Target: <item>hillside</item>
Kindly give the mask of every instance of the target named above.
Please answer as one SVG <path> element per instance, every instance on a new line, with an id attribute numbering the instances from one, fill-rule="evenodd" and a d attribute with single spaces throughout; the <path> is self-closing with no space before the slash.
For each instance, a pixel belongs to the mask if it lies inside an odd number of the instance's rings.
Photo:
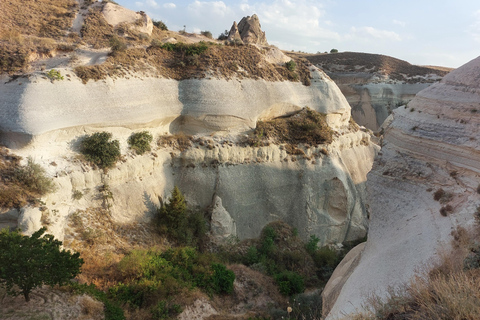
<path id="1" fill-rule="evenodd" d="M 347 99 L 352 109 L 352 115 L 356 122 L 374 131 L 379 131 L 382 124 L 391 112 L 400 106 L 407 104 L 417 93 L 438 81 L 453 69 L 438 67 L 416 66 L 402 60 L 383 55 L 352 52 L 344 52 L 331 54 L 309 54 L 291 53 L 296 56 L 307 60 L 327 73 L 331 79 L 335 81 Z"/>

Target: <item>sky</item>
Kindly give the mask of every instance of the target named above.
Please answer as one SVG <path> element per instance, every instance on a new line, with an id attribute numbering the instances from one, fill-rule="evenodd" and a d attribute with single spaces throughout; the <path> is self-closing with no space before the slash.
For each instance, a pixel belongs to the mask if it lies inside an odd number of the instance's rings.
<path id="1" fill-rule="evenodd" d="M 158 0 L 116 0 L 117 3 L 134 11 L 144 11 L 153 19 L 163 21 L 170 30 L 177 31 L 185 29 L 189 32 L 211 31 L 215 37 L 224 31 L 230 29 L 234 21 L 239 22 L 242 17 L 257 14 L 268 42 L 284 50 L 292 50 L 313 53 L 329 51 L 334 48 L 342 52 L 347 51 L 373 53 L 387 55 L 419 65 L 433 65 L 457 68 L 480 55 L 480 0 L 474 0 L 332 0 L 272 0 L 256 1 L 242 0 L 238 1 Z"/>

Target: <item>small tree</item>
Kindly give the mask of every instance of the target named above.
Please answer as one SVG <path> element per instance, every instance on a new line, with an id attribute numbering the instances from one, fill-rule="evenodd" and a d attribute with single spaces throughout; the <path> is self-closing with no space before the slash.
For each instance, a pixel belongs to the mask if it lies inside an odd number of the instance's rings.
<path id="1" fill-rule="evenodd" d="M 162 230 L 160 231 L 166 232 L 170 236 L 174 238 L 183 237 L 187 224 L 187 209 L 184 196 L 176 185 L 172 192 L 172 194 L 167 203 L 162 206 L 158 211 L 158 222 Z"/>
<path id="2" fill-rule="evenodd" d="M 113 166 L 120 157 L 121 156 L 119 142 L 120 141 L 116 140 L 110 141 L 112 134 L 107 132 L 98 132 L 88 136 L 86 136 L 81 143 L 81 153 L 85 156 L 86 160 L 90 161 L 95 164 L 102 168 L 107 168 Z"/>
<path id="3" fill-rule="evenodd" d="M 78 253 L 72 253 L 68 251 L 60 249 L 62 242 L 55 239 L 53 235 L 46 234 L 42 237 L 47 228 L 42 228 L 30 236 L 24 236 L 17 231 L 11 232 L 6 229 L 0 231 L 0 284 L 6 288 L 8 294 L 16 296 L 16 295 L 23 294 L 27 303 L 30 299 L 29 295 L 32 289 L 36 288 L 45 284 L 50 286 L 67 284 L 66 283 L 80 273 L 80 269 L 83 262 Z"/>
<path id="4" fill-rule="evenodd" d="M 338 50 L 336 49 L 332 49 L 331 48 L 330 53 L 338 53 Z"/>
<path id="5" fill-rule="evenodd" d="M 206 231 L 205 220 L 202 212 L 192 212 L 188 210 L 184 197 L 179 188 L 175 186 L 167 203 L 162 205 L 157 211 L 156 218 L 156 222 L 158 230 L 160 233 L 164 234 L 182 244 L 185 244 L 191 246 L 200 245 L 205 235 Z"/>

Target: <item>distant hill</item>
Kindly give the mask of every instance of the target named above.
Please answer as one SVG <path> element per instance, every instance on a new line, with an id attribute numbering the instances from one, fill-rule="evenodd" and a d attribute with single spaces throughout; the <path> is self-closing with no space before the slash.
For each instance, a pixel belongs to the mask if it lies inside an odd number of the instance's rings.
<path id="1" fill-rule="evenodd" d="M 428 74 L 436 74 L 442 77 L 452 70 L 452 68 L 429 66 L 421 66 L 413 65 L 406 61 L 384 55 L 355 52 L 342 52 L 344 53 L 326 54 L 307 54 L 295 53 L 295 55 L 305 58 L 315 65 L 320 66 L 326 71 L 339 72 L 337 71 L 350 72 L 359 72 L 363 71 L 372 72 L 378 72 L 390 76 L 391 79 L 399 78 L 403 78 L 402 73 L 408 77 L 417 76 L 424 76 Z"/>

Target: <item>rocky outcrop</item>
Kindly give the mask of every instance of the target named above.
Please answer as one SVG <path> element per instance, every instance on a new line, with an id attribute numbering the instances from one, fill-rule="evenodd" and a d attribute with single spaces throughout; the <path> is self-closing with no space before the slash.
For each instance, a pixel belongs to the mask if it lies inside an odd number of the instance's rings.
<path id="1" fill-rule="evenodd" d="M 143 11 L 139 12 L 135 12 L 111 2 L 107 2 L 103 7 L 102 13 L 107 23 L 115 27 L 121 24 L 128 24 L 129 28 L 133 29 L 138 32 L 145 33 L 151 36 L 153 29 L 153 23 L 151 19 Z"/>
<path id="2" fill-rule="evenodd" d="M 258 16 L 255 13 L 254 15 L 245 17 L 240 21 L 237 29 L 235 21 L 229 34 L 229 40 L 231 36 L 234 39 L 238 32 L 244 44 L 252 44 L 262 46 L 269 46 L 266 37 L 265 32 L 262 31 L 260 23 Z"/>
<path id="3" fill-rule="evenodd" d="M 437 259 L 442 250 L 447 250 L 452 239 L 452 231 L 459 226 L 467 227 L 474 224 L 474 213 L 479 204 L 478 188 L 480 184 L 480 143 L 478 139 L 480 132 L 480 57 L 445 76 L 441 81 L 420 92 L 409 104 L 407 108 L 394 109 L 392 123 L 386 130 L 383 147 L 372 171 L 368 176 L 369 203 L 371 210 L 371 219 L 367 242 L 359 263 L 343 286 L 328 319 L 336 319 L 349 314 L 362 307 L 366 297 L 374 293 L 384 298 L 389 287 L 407 283 L 415 273 Z"/>
<path id="4" fill-rule="evenodd" d="M 228 35 L 227 41 L 228 41 L 235 44 L 244 44 L 238 29 L 237 22 L 236 24 L 235 20 L 232 26 Z"/>
<path id="5" fill-rule="evenodd" d="M 321 54 L 306 56 L 308 60 L 325 71 L 339 87 L 352 108 L 352 115 L 356 122 L 374 131 L 378 131 L 384 120 L 398 107 L 406 104 L 415 97 L 417 93 L 438 81 L 451 69 L 445 68 L 423 67 L 412 65 L 405 61 L 382 55 L 350 52 L 331 54 Z"/>

